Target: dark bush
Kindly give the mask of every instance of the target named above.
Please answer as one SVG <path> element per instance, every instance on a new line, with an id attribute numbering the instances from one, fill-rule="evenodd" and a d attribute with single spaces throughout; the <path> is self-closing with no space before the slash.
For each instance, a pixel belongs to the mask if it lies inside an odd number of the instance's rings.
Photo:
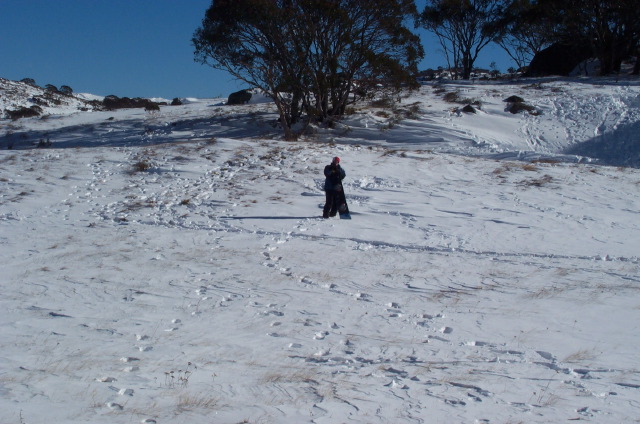
<path id="1" fill-rule="evenodd" d="M 60 88 L 59 92 L 65 95 L 72 96 L 73 94 L 73 90 L 70 86 L 66 85 L 62 85 Z"/>
<path id="2" fill-rule="evenodd" d="M 455 103 L 459 101 L 460 97 L 459 96 L 459 92 L 455 91 L 457 92 L 447 92 L 443 95 L 443 99 L 447 102 L 451 103 Z"/>
<path id="3" fill-rule="evenodd" d="M 143 108 L 146 110 L 159 110 L 158 103 L 152 102 L 151 100 L 142 98 L 130 98 L 126 97 L 120 98 L 114 95 L 110 95 L 103 98 L 102 104 L 106 109 L 110 110 L 130 108 Z"/>
<path id="4" fill-rule="evenodd" d="M 508 104 L 505 110 L 513 114 L 516 114 L 520 112 L 525 111 L 532 115 L 540 115 L 540 111 L 539 111 L 533 106 L 526 104 L 524 99 L 518 96 L 513 95 L 503 100 Z"/>
<path id="5" fill-rule="evenodd" d="M 517 102 L 519 103 L 514 103 L 510 105 L 507 109 L 510 113 L 515 114 L 519 113 L 520 112 L 525 111 L 532 115 L 539 115 L 540 113 L 535 107 L 522 102 Z"/>
<path id="6" fill-rule="evenodd" d="M 471 105 L 467 105 L 462 108 L 462 112 L 469 113 L 476 113 L 476 109 Z"/>
<path id="7" fill-rule="evenodd" d="M 229 105 L 239 105 L 248 103 L 251 99 L 252 95 L 250 91 L 246 90 L 240 90 L 242 91 L 235 92 L 229 95 L 227 103 Z"/>
<path id="8" fill-rule="evenodd" d="M 20 109 L 12 110 L 7 110 L 6 112 L 10 118 L 10 119 L 15 120 L 19 119 L 24 118 L 39 116 L 44 111 L 38 106 L 34 105 L 29 108 L 23 107 L 18 108 Z"/>
<path id="9" fill-rule="evenodd" d="M 511 103 L 521 103 L 525 102 L 525 100 L 519 96 L 513 95 L 503 100 L 504 102 Z"/>
<path id="10" fill-rule="evenodd" d="M 30 102 L 35 104 L 36 105 L 43 106 L 47 107 L 50 106 L 46 99 L 43 98 L 38 96 L 35 96 L 29 99 Z"/>

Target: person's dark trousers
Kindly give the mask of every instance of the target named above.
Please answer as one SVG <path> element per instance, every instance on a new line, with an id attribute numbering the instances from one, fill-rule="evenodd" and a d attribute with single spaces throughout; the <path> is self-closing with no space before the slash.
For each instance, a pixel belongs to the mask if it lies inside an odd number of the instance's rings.
<path id="1" fill-rule="evenodd" d="M 337 214 L 338 204 L 337 200 L 338 192 L 334 190 L 326 190 L 325 195 L 326 193 L 326 200 L 323 211 L 323 217 L 326 218 L 335 216 Z"/>

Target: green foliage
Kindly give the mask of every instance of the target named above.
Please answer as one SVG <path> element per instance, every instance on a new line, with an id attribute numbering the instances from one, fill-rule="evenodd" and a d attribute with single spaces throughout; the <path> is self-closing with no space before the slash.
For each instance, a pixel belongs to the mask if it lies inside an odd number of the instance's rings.
<path id="1" fill-rule="evenodd" d="M 70 96 L 73 95 L 73 90 L 70 86 L 66 85 L 62 85 L 59 90 L 60 93 Z"/>
<path id="2" fill-rule="evenodd" d="M 195 32 L 193 39 L 196 61 L 227 71 L 252 87 L 261 89 L 274 99 L 279 110 L 286 137 L 293 137 L 290 127 L 305 115 L 308 119 L 330 122 L 344 114 L 348 105 L 358 96 L 364 97 L 381 86 L 395 90 L 415 83 L 413 77 L 417 72 L 417 64 L 424 54 L 418 37 L 405 27 L 406 18 L 416 17 L 415 3 L 408 0 L 213 0 L 200 28 Z"/>
<path id="3" fill-rule="evenodd" d="M 36 81 L 34 79 L 30 78 L 25 78 L 20 81 L 31 86 L 37 87 Z"/>

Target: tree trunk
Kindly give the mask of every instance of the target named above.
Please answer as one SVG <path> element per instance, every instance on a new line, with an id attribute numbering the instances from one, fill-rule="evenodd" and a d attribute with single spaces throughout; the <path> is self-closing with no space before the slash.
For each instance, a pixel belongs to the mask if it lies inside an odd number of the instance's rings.
<path id="1" fill-rule="evenodd" d="M 462 79 L 465 80 L 469 80 L 471 75 L 473 62 L 470 57 L 470 56 L 465 55 L 463 58 L 462 62 L 463 66 L 463 74 Z"/>
<path id="2" fill-rule="evenodd" d="M 279 112 L 280 118 L 279 120 L 283 130 L 285 140 L 289 141 L 293 141 L 297 139 L 291 128 L 291 116 L 287 112 L 287 108 L 285 104 L 275 94 L 274 101 Z"/>

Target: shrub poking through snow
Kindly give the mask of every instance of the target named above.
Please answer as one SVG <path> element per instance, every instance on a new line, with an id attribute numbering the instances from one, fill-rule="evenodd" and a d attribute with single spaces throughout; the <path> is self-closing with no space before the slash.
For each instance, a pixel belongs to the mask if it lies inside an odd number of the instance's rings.
<path id="1" fill-rule="evenodd" d="M 513 95 L 504 100 L 507 104 L 505 111 L 515 114 L 525 111 L 532 115 L 540 115 L 540 111 L 536 108 L 526 103 L 524 99 L 518 96 Z"/>
<path id="2" fill-rule="evenodd" d="M 19 119 L 24 118 L 39 116 L 42 112 L 42 108 L 35 105 L 28 108 L 26 107 L 21 107 L 15 110 L 7 110 L 6 112 L 10 119 L 15 120 Z"/>
<path id="3" fill-rule="evenodd" d="M 148 99 L 142 98 L 136 98 L 120 97 L 113 95 L 108 95 L 103 99 L 102 104 L 107 110 L 111 110 L 133 108 L 143 108 L 146 110 L 159 110 L 159 103 L 154 102 Z"/>
<path id="4" fill-rule="evenodd" d="M 466 113 L 476 113 L 476 109 L 471 105 L 465 105 L 461 110 Z"/>
<path id="5" fill-rule="evenodd" d="M 524 99 L 518 96 L 514 95 L 511 96 L 504 100 L 504 102 L 511 103 L 524 103 L 525 101 Z"/>
<path id="6" fill-rule="evenodd" d="M 143 159 L 138 161 L 133 165 L 133 167 L 131 173 L 134 174 L 136 173 L 149 171 L 153 166 L 151 162 L 149 160 Z"/>

